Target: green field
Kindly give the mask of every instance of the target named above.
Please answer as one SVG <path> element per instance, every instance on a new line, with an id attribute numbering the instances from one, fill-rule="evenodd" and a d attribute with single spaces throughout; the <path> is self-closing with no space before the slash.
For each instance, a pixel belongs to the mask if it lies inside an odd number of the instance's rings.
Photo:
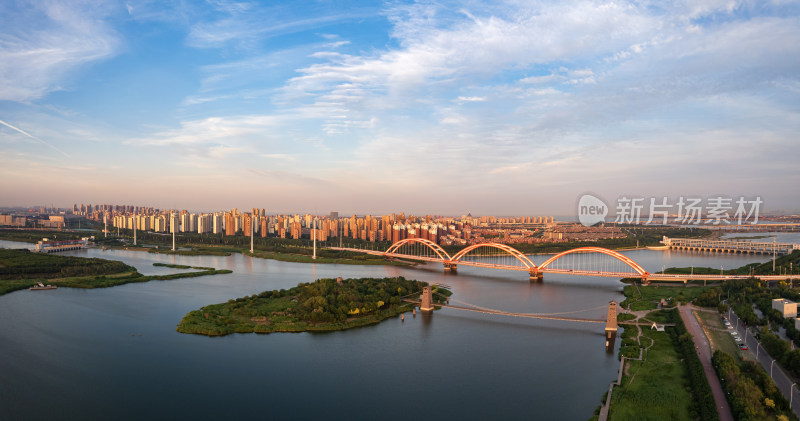
<path id="1" fill-rule="evenodd" d="M 657 304 L 662 298 L 668 300 L 668 305 L 672 305 L 677 302 L 688 302 L 693 300 L 713 287 L 695 287 L 673 286 L 654 285 L 644 286 L 626 285 L 623 290 L 626 299 L 620 304 L 624 309 L 629 307 L 631 311 L 650 310 L 657 308 Z"/>
<path id="2" fill-rule="evenodd" d="M 627 374 L 623 376 L 622 386 L 614 388 L 609 419 L 623 421 L 662 420 L 666 421 L 683 420 L 691 420 L 689 403 L 692 397 L 687 389 L 682 364 L 670 337 L 666 332 L 644 329 L 642 342 L 646 347 L 652 340 L 652 345 L 648 350 L 643 361 L 629 360 Z"/>
<path id="3" fill-rule="evenodd" d="M 722 322 L 722 318 L 718 312 L 696 311 L 695 313 L 704 329 L 712 348 L 712 353 L 716 350 L 721 350 L 741 360 L 741 352 L 730 333 L 732 331 L 727 329 Z"/>
<path id="4" fill-rule="evenodd" d="M 713 420 L 718 419 L 712 394 L 690 335 L 686 330 L 676 309 L 651 312 L 639 320 L 647 322 L 669 323 L 675 324 L 662 333 L 642 325 L 639 343 L 643 351 L 641 360 L 627 359 L 621 385 L 614 388 L 608 419 L 619 420 L 692 420 L 696 419 Z M 623 345 L 620 349 L 620 354 L 635 358 L 639 358 L 639 347 L 636 343 L 637 327 L 628 325 L 623 333 Z"/>

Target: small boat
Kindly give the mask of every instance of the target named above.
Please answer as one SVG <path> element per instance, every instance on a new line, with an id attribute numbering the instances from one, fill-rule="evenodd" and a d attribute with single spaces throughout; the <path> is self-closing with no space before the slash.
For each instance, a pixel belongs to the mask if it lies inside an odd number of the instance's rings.
<path id="1" fill-rule="evenodd" d="M 44 290 L 57 289 L 57 285 L 49 285 L 51 284 L 45 285 L 41 282 L 37 282 L 37 285 L 30 287 L 29 290 Z"/>

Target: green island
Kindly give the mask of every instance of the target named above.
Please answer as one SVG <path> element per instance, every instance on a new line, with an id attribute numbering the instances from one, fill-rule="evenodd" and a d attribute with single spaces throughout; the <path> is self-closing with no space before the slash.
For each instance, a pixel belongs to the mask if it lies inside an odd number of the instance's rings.
<path id="1" fill-rule="evenodd" d="M 199 271 L 162 275 L 142 275 L 133 267 L 122 262 L 97 258 L 89 258 L 32 252 L 25 249 L 0 249 L 0 295 L 34 286 L 37 282 L 51 283 L 60 287 L 85 288 L 102 288 L 137 282 L 145 282 L 153 280 L 165 280 L 230 273 L 233 271 L 210 268 L 193 267 Z M 154 263 L 155 266 L 178 266 Z"/>
<path id="2" fill-rule="evenodd" d="M 313 332 L 342 330 L 374 324 L 413 309 L 413 304 L 402 301 L 406 297 L 417 297 L 428 283 L 397 277 L 392 278 L 320 279 L 311 283 L 301 283 L 292 288 L 262 292 L 256 295 L 230 300 L 225 303 L 209 305 L 188 313 L 177 327 L 177 332 L 216 336 L 234 333 Z M 448 289 L 432 285 L 434 301 L 441 302 L 452 294 Z"/>

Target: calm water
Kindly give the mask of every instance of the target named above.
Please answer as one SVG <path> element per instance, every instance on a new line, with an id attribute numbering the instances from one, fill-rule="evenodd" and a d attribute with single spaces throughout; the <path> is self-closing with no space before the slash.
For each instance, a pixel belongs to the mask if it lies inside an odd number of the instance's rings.
<path id="1" fill-rule="evenodd" d="M 232 256 L 167 256 L 136 252 L 90 249 L 70 254 L 121 260 L 148 274 L 176 271 L 152 266 L 153 261 L 233 269 L 234 274 L 137 284 L 94 290 L 19 291 L 0 297 L 0 419 L 197 419 L 258 417 L 263 419 L 376 418 L 399 419 L 418 415 L 449 419 L 520 418 L 558 420 L 588 419 L 617 372 L 617 357 L 604 351 L 604 338 L 601 325 L 508 318 L 446 309 L 427 317 L 388 320 L 376 326 L 324 334 L 240 334 L 217 338 L 179 334 L 174 329 L 184 314 L 201 306 L 268 290 L 286 288 L 322 277 L 400 276 L 451 285 L 456 299 L 487 307 L 520 312 L 558 312 L 594 308 L 578 316 L 602 319 L 608 300 L 621 300 L 622 285 L 615 279 L 547 276 L 542 284 L 529 284 L 526 273 L 464 268 L 456 275 L 443 274 L 439 264 L 418 268 L 301 264 Z M 732 268 L 764 257 L 699 254 L 639 250 L 625 253 L 652 272 L 663 266 L 704 266 Z M 533 256 L 539 263 L 549 256 Z M 0 241 L 0 248 L 13 243 Z"/>

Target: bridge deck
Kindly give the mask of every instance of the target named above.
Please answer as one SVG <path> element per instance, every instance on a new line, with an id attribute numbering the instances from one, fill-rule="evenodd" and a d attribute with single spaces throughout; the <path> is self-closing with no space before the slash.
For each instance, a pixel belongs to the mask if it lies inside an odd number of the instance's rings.
<path id="1" fill-rule="evenodd" d="M 605 324 L 606 320 L 599 319 L 577 318 L 531 313 L 517 313 L 498 310 L 483 309 L 461 306 L 435 303 L 434 306 L 439 307 L 476 312 L 486 314 L 490 314 L 537 319 L 566 321 L 592 323 L 601 323 Z M 404 301 L 417 304 L 421 304 L 419 300 L 404 299 Z"/>
<path id="2" fill-rule="evenodd" d="M 522 265 L 510 265 L 464 261 L 446 261 L 440 257 L 418 256 L 382 252 L 375 250 L 367 250 L 339 247 L 330 247 L 334 250 L 352 251 L 384 256 L 390 258 L 398 258 L 412 260 L 419 260 L 444 264 L 448 263 L 454 266 L 466 266 L 541 273 L 604 277 L 621 278 L 641 278 L 642 276 L 635 272 L 616 272 L 581 270 L 544 268 L 545 269 L 532 268 Z M 736 279 L 749 279 L 751 275 L 715 275 L 707 274 L 703 275 L 669 274 L 647 274 L 646 279 L 650 281 L 673 282 L 685 282 L 695 280 L 701 280 L 718 281 Z M 792 275 L 755 275 L 759 279 L 769 281 L 800 280 L 800 274 Z"/>

